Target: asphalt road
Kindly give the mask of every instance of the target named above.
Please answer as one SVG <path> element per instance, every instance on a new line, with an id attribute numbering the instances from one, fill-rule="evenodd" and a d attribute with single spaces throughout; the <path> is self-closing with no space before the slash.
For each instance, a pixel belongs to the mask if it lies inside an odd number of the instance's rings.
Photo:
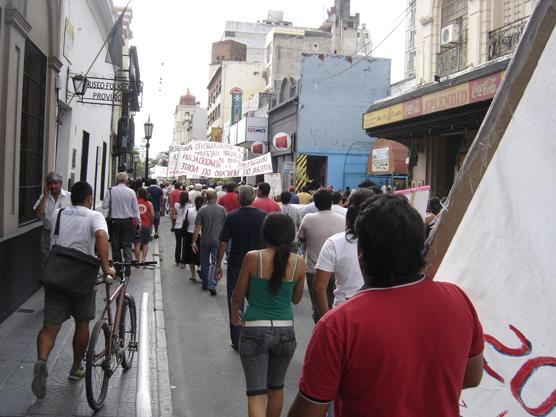
<path id="1" fill-rule="evenodd" d="M 160 229 L 161 276 L 163 292 L 164 310 L 173 409 L 174 417 L 214 417 L 218 416 L 233 417 L 246 417 L 247 413 L 244 376 L 238 353 L 230 347 L 225 281 L 218 284 L 218 296 L 211 297 L 208 292 L 202 291 L 200 283 L 189 282 L 189 270 L 177 267 L 173 259 L 175 240 L 170 231 L 170 223 L 168 217 L 162 217 Z M 309 297 L 306 289 L 305 296 L 301 303 L 294 307 L 296 333 L 298 346 L 287 375 L 285 390 L 285 403 L 282 415 L 286 415 L 297 391 L 297 384 L 307 343 L 313 327 Z"/>

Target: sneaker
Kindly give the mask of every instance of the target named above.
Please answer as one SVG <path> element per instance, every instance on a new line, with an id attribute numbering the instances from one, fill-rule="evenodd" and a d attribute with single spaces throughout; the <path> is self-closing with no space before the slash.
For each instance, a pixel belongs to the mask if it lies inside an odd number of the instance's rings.
<path id="1" fill-rule="evenodd" d="M 79 380 L 83 378 L 84 378 L 86 373 L 84 368 L 82 367 L 78 368 L 72 367 L 69 374 L 68 379 L 73 380 Z"/>
<path id="2" fill-rule="evenodd" d="M 154 239 L 158 239 L 159 237 L 158 233 L 157 235 L 156 233 L 154 236 Z"/>
<path id="3" fill-rule="evenodd" d="M 46 394 L 46 381 L 48 376 L 48 372 L 47 363 L 44 361 L 37 361 L 34 366 L 34 376 L 32 382 L 32 390 L 35 395 L 38 399 L 43 399 Z"/>
<path id="4" fill-rule="evenodd" d="M 216 296 L 217 294 L 217 293 L 216 289 L 210 289 L 210 295 L 212 296 Z"/>

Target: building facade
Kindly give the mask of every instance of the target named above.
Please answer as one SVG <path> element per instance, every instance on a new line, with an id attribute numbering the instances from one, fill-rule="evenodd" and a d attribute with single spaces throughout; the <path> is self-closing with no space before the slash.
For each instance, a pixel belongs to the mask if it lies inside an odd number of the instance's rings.
<path id="1" fill-rule="evenodd" d="M 3 272 L 0 276 L 0 322 L 39 288 L 40 266 L 40 234 L 42 223 L 36 218 L 33 207 L 43 190 L 46 172 L 59 171 L 64 177 L 63 188 L 69 188 L 73 181 L 86 180 L 92 185 L 94 192 L 94 204 L 98 205 L 106 188 L 110 182 L 114 164 L 113 153 L 118 116 L 122 110 L 116 104 L 121 98 L 120 82 L 116 81 L 118 71 L 121 67 L 123 37 L 112 45 L 111 63 L 105 63 L 107 46 L 93 63 L 92 58 L 101 47 L 114 26 L 116 15 L 111 1 L 78 2 L 69 7 L 67 2 L 55 0 L 38 1 L 0 0 L 0 135 L 0 261 L 3 265 Z M 129 75 L 125 76 L 125 93 L 129 99 L 128 111 L 138 111 L 137 99 L 139 76 L 136 51 L 130 51 Z M 83 100 L 74 95 L 72 78 L 78 74 L 85 74 L 89 67 L 87 89 Z M 124 28 L 117 35 L 122 36 Z"/>
<path id="2" fill-rule="evenodd" d="M 360 129 L 360 120 L 359 111 L 366 108 L 366 101 L 385 97 L 389 94 L 390 78 L 390 60 L 379 58 L 352 58 L 341 55 L 303 54 L 300 66 L 300 78 L 286 77 L 282 82 L 269 111 L 269 138 L 268 147 L 271 153 L 275 172 L 282 173 L 283 179 L 297 185 L 308 183 L 324 185 L 333 185 L 336 189 L 348 186 L 356 187 L 362 178 L 367 177 L 367 162 L 370 146 L 368 138 Z M 357 65 L 352 65 L 358 60 L 364 60 Z"/>
<path id="3" fill-rule="evenodd" d="M 185 145 L 194 140 L 206 140 L 206 135 L 207 113 L 206 109 L 200 107 L 200 104 L 188 89 L 186 94 L 180 97 L 180 101 L 175 110 L 174 115 L 173 144 L 181 145 Z"/>
<path id="4" fill-rule="evenodd" d="M 443 196 L 447 195 L 504 75 L 507 66 L 534 5 L 533 0 L 414 0 L 408 4 L 415 12 L 409 16 L 416 21 L 408 23 L 408 33 L 413 32 L 413 41 L 408 43 L 407 57 L 413 54 L 412 61 L 406 63 L 406 75 L 414 75 L 413 86 L 397 95 L 372 104 L 363 117 L 363 127 L 369 136 L 398 140 L 410 148 L 410 178 L 414 185 L 430 184 L 434 195 Z"/>
<path id="5" fill-rule="evenodd" d="M 240 92 L 239 102 L 241 109 L 239 109 L 239 117 L 243 113 L 242 109 L 245 108 L 250 97 L 264 91 L 265 83 L 263 76 L 264 65 L 262 63 L 241 61 L 223 61 L 218 64 L 211 66 L 211 74 L 209 83 L 207 87 L 208 93 L 208 105 L 207 112 L 206 139 L 216 141 L 222 141 L 223 133 L 223 129 L 226 124 L 232 125 L 232 90 Z"/>

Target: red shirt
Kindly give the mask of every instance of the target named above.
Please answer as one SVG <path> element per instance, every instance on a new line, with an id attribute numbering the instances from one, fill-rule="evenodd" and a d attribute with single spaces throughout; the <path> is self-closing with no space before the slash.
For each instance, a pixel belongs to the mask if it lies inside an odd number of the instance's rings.
<path id="1" fill-rule="evenodd" d="M 261 210 L 267 213 L 269 213 L 275 211 L 281 211 L 280 207 L 275 201 L 271 199 L 266 197 L 262 198 L 258 197 L 259 198 L 256 198 L 252 205 L 252 206 Z"/>
<path id="2" fill-rule="evenodd" d="M 174 207 L 176 202 L 177 203 L 178 203 L 180 199 L 181 191 L 183 191 L 179 189 L 175 189 L 169 193 L 170 207 Z"/>
<path id="3" fill-rule="evenodd" d="M 241 207 L 239 202 L 238 195 L 234 192 L 228 192 L 222 196 L 218 201 L 218 205 L 219 204 L 225 208 L 228 213 Z"/>
<path id="4" fill-rule="evenodd" d="M 152 203 L 142 198 L 138 198 L 138 204 L 141 221 L 141 227 L 151 227 L 153 223 L 153 220 L 151 216 L 151 208 L 153 207 Z"/>
<path id="5" fill-rule="evenodd" d="M 324 403 L 334 400 L 336 417 L 415 417 L 459 417 L 459 400 L 468 359 L 481 353 L 483 349 L 483 331 L 474 308 L 462 290 L 452 284 L 423 279 L 417 282 L 392 288 L 362 290 L 342 305 L 331 310 L 317 323 L 307 349 L 299 386 L 300 394 L 311 400 Z"/>

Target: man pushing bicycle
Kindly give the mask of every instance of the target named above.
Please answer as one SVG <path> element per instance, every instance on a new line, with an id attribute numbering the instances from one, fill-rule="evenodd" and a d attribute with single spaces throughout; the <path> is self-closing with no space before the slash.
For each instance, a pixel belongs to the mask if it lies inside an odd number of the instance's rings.
<path id="1" fill-rule="evenodd" d="M 46 394 L 46 383 L 48 375 L 47 360 L 56 340 L 57 335 L 63 323 L 73 315 L 75 322 L 75 329 L 73 339 L 74 362 L 69 374 L 69 379 L 76 380 L 85 377 L 85 371 L 82 365 L 82 360 L 89 341 L 89 321 L 95 317 L 95 291 L 93 286 L 87 295 L 82 297 L 71 296 L 54 290 L 45 286 L 44 324 L 38 335 L 37 340 L 38 359 L 34 366 L 34 376 L 32 382 L 32 389 L 37 398 L 42 399 Z M 100 265 L 104 274 L 115 277 L 116 272 L 109 264 L 108 237 L 108 230 L 105 218 L 101 213 L 91 210 L 92 205 L 93 191 L 90 185 L 86 181 L 75 182 L 71 189 L 71 206 L 64 209 L 55 211 L 50 223 L 57 226 L 51 228 L 51 244 L 64 249 L 78 251 L 86 256 L 95 257 L 95 246 L 100 260 Z M 83 280 L 82 274 L 76 274 L 75 281 Z M 71 272 L 61 271 L 66 275 Z M 49 257 L 53 254 L 52 250 Z"/>

